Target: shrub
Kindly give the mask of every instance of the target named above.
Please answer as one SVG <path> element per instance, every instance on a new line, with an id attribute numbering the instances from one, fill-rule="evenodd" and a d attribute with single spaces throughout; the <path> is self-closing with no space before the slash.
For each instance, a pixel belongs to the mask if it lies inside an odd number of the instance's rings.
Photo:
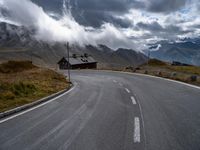
<path id="1" fill-rule="evenodd" d="M 32 94 L 36 91 L 36 87 L 34 85 L 30 84 L 25 84 L 22 82 L 17 83 L 13 84 L 12 89 L 12 91 L 15 95 L 20 96 L 26 96 Z"/>
<path id="2" fill-rule="evenodd" d="M 3 99 L 8 100 L 12 100 L 16 97 L 15 96 L 11 91 L 5 91 L 1 93 L 0 94 L 0 98 Z"/>
<path id="3" fill-rule="evenodd" d="M 197 81 L 197 76 L 193 75 L 190 77 L 191 82 L 192 81 L 193 82 Z"/>

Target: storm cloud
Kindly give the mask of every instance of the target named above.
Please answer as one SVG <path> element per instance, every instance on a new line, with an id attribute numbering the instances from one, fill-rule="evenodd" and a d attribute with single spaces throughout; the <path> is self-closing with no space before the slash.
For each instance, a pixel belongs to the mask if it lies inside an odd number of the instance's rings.
<path id="1" fill-rule="evenodd" d="M 149 0 L 147 3 L 147 10 L 153 12 L 169 13 L 170 12 L 176 11 L 181 8 L 185 6 L 186 5 L 186 1 L 188 0 Z"/>
<path id="2" fill-rule="evenodd" d="M 102 26 L 103 22 L 110 22 L 117 25 L 124 26 L 130 25 L 128 20 L 117 20 L 112 16 L 115 15 L 122 15 L 128 13 L 130 9 L 135 9 L 149 12 L 162 13 L 168 13 L 176 11 L 181 8 L 185 6 L 187 0 L 70 0 L 72 1 L 68 1 L 71 7 L 71 10 L 73 15 L 77 22 L 84 25 L 96 27 Z M 31 0 L 41 6 L 47 11 L 52 11 L 57 13 L 60 14 L 62 13 L 62 0 Z"/>
<path id="3" fill-rule="evenodd" d="M 24 2 L 13 0 L 0 0 L 0 21 L 12 23 L 25 26 L 35 26 L 38 30 L 37 37 L 48 40 L 61 41 L 67 40 L 73 42 L 84 44 L 105 44 L 112 47 L 112 48 L 123 47 L 135 48 L 139 50 L 145 47 L 149 43 L 161 40 L 177 40 L 181 38 L 192 37 L 196 37 L 200 36 L 200 31 L 199 27 L 200 23 L 199 15 L 198 15 L 200 8 L 199 0 L 50 0 L 21 0 Z"/>
<path id="4" fill-rule="evenodd" d="M 144 3 L 142 2 L 137 1 L 133 0 L 83 0 L 72 0 L 67 2 L 70 5 L 72 14 L 76 21 L 83 25 L 96 27 L 100 27 L 104 22 L 110 22 L 116 25 L 127 27 L 129 23 L 129 25 L 130 25 L 128 20 L 117 19 L 113 16 L 117 14 L 122 15 L 129 12 L 130 9 L 135 8 L 140 8 L 145 7 Z M 48 0 L 31 0 L 34 2 L 43 7 L 46 11 L 59 13 L 57 14 L 62 14 L 62 6 L 63 4 L 62 0 L 52 0 L 51 2 Z"/>

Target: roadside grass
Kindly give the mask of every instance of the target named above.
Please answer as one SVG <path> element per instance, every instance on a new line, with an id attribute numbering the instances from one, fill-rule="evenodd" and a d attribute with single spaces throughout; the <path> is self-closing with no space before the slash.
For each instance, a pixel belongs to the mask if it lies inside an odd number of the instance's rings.
<path id="1" fill-rule="evenodd" d="M 173 66 L 169 63 L 160 61 L 160 60 L 155 59 L 151 59 L 147 65 L 147 63 L 140 66 L 137 69 L 133 70 L 128 69 L 130 70 L 125 69 L 124 71 L 134 72 L 139 73 L 152 75 L 175 80 L 180 81 L 191 84 L 200 86 L 200 67 L 196 66 Z M 192 80 L 192 78 L 194 75 L 196 79 L 194 80 Z"/>
<path id="2" fill-rule="evenodd" d="M 67 81 L 64 76 L 55 72 L 51 70 L 46 69 L 37 67 L 35 66 L 30 62 L 22 61 L 24 62 L 17 62 L 13 61 L 11 62 L 5 63 L 0 65 L 0 112 L 1 112 L 20 106 L 25 104 L 30 103 L 39 99 L 68 88 L 69 88 L 70 84 Z"/>
<path id="3" fill-rule="evenodd" d="M 200 75 L 200 67 L 192 66 L 169 66 L 169 69 L 180 72 L 185 73 L 187 73 L 196 75 Z"/>
<path id="4" fill-rule="evenodd" d="M 38 68 L 37 67 L 33 65 L 31 61 L 8 61 L 8 62 L 0 64 L 0 73 L 12 73 L 21 72 L 25 70 L 30 70 L 34 68 Z"/>
<path id="5" fill-rule="evenodd" d="M 169 65 L 167 63 L 156 59 L 150 59 L 148 63 L 148 65 L 153 66 L 164 66 L 162 67 Z"/>

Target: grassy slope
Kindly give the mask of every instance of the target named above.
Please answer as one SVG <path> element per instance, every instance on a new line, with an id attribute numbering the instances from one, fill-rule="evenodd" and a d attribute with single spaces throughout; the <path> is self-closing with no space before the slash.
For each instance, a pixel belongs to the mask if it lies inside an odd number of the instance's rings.
<path id="1" fill-rule="evenodd" d="M 12 108 L 26 104 L 32 102 L 41 98 L 57 92 L 64 89 L 68 88 L 69 86 L 64 76 L 50 70 L 46 69 L 39 68 L 26 61 L 22 62 L 11 61 L 7 63 L 5 63 L 0 65 L 0 112 L 8 110 Z"/>
<path id="2" fill-rule="evenodd" d="M 151 75 L 163 77 L 176 80 L 181 81 L 192 84 L 196 85 L 200 85 L 200 67 L 194 66 L 172 66 L 168 63 L 163 62 L 155 59 L 151 59 L 149 62 L 149 65 L 145 64 L 139 67 L 139 69 L 134 72 L 140 73 L 149 74 Z M 191 81 L 191 76 L 193 76 L 193 75 L 197 76 L 197 81 Z M 127 70 L 130 71 L 132 70 Z"/>

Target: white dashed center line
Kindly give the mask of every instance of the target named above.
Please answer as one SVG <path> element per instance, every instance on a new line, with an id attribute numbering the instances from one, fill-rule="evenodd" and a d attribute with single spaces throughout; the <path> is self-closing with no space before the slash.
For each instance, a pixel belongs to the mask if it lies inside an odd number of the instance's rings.
<path id="1" fill-rule="evenodd" d="M 130 92 L 130 90 L 126 88 L 125 89 L 129 94 Z"/>
<path id="2" fill-rule="evenodd" d="M 137 104 L 135 99 L 132 95 L 131 97 L 132 102 L 135 106 Z"/>
<path id="3" fill-rule="evenodd" d="M 117 81 L 115 80 L 112 81 L 115 83 L 117 83 Z"/>
<path id="4" fill-rule="evenodd" d="M 119 83 L 120 86 L 123 86 L 122 83 Z"/>
<path id="5" fill-rule="evenodd" d="M 134 143 L 139 143 L 140 141 L 140 122 L 139 117 L 135 117 L 134 122 Z"/>

